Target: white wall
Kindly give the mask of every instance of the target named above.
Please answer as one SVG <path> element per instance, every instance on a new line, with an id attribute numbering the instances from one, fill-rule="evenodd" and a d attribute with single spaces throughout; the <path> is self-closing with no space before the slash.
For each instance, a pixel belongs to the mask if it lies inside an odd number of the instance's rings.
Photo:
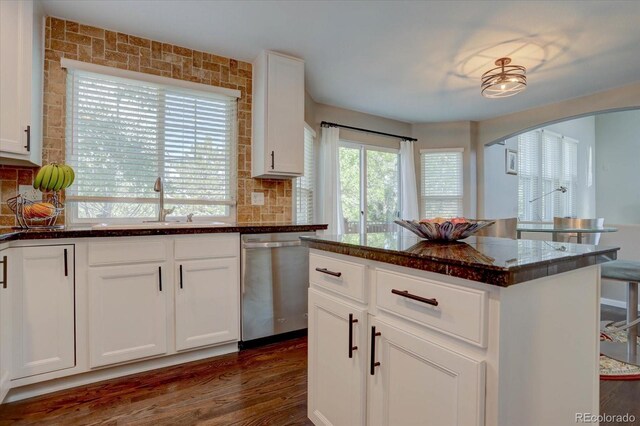
<path id="1" fill-rule="evenodd" d="M 500 144 L 495 144 L 485 148 L 484 156 L 485 166 L 485 187 L 484 201 L 485 209 L 483 218 L 492 219 L 508 218 L 517 217 L 518 213 L 518 176 L 505 174 L 505 158 L 507 149 L 518 150 L 517 138 L 511 138 L 506 140 L 504 145 Z"/>
<path id="2" fill-rule="evenodd" d="M 518 193 L 518 178 L 514 175 L 505 174 L 505 152 L 507 148 L 517 150 L 517 137 L 506 139 L 506 145 L 496 144 L 485 148 L 484 157 L 484 210 L 486 218 L 504 218 L 517 216 Z M 594 178 L 590 187 L 587 180 L 589 148 L 595 154 L 595 118 L 592 116 L 568 121 L 543 127 L 543 129 L 575 139 L 579 141 L 577 153 L 578 177 L 577 194 L 576 199 L 578 204 L 576 213 L 578 217 L 595 217 L 596 211 L 596 182 Z"/>
<path id="3" fill-rule="evenodd" d="M 585 96 L 510 114 L 478 122 L 478 128 L 476 140 L 478 160 L 477 175 L 478 195 L 478 212 L 481 217 L 484 212 L 484 201 L 483 197 L 485 180 L 484 146 L 489 143 L 509 137 L 527 130 L 541 127 L 548 123 L 560 121 L 574 117 L 586 116 L 596 112 L 626 108 L 640 108 L 640 82 L 633 84 Z"/>
<path id="4" fill-rule="evenodd" d="M 314 110 L 314 123 L 307 123 L 315 128 L 319 138 L 320 134 L 320 122 L 325 121 L 382 132 L 404 136 L 411 136 L 411 125 L 408 123 L 345 109 L 323 104 L 316 103 Z M 399 148 L 399 139 L 344 129 L 340 129 L 340 138 L 366 144 L 389 147 Z"/>
<path id="5" fill-rule="evenodd" d="M 597 198 L 597 216 L 606 218 L 607 223 L 624 224 L 640 224 L 640 180 L 639 176 L 640 156 L 640 111 L 634 110 L 598 115 L 595 120 L 597 146 L 596 147 L 596 167 L 597 171 L 596 180 L 598 189 Z"/>

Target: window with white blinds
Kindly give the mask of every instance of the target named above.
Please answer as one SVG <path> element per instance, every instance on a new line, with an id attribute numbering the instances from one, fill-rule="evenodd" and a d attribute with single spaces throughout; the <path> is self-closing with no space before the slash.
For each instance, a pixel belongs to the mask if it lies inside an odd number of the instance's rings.
<path id="1" fill-rule="evenodd" d="M 296 214 L 295 219 L 296 223 L 301 224 L 309 224 L 314 222 L 314 189 L 315 185 L 314 150 L 314 138 L 315 134 L 312 129 L 305 126 L 304 133 L 304 172 L 302 177 L 295 179 L 294 186 L 295 191 L 294 194 Z"/>
<path id="2" fill-rule="evenodd" d="M 158 195 L 153 189 L 157 176 L 164 178 L 165 208 L 175 208 L 173 216 L 185 216 L 191 212 L 197 217 L 229 217 L 235 202 L 235 177 L 236 101 L 235 97 L 69 69 L 67 85 L 67 117 L 66 160 L 76 170 L 76 181 L 67 191 L 67 200 L 71 202 L 71 221 L 85 222 L 153 218 L 157 216 Z"/>
<path id="3" fill-rule="evenodd" d="M 425 218 L 444 217 L 448 218 L 463 216 L 463 149 L 438 149 L 436 150 L 421 150 L 421 173 L 422 177 L 421 192 L 421 216 Z"/>
<path id="4" fill-rule="evenodd" d="M 531 221 L 552 222 L 554 217 L 576 217 L 577 169 L 577 153 L 578 141 L 546 130 L 535 130 L 518 136 L 519 177 L 518 182 L 518 211 L 519 219 L 525 221 Z M 566 188 L 565 192 L 559 191 L 560 188 Z"/>

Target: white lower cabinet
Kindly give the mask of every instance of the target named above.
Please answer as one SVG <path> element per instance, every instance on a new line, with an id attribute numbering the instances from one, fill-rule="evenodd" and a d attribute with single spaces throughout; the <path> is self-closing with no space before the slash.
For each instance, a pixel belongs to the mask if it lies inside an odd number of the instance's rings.
<path id="1" fill-rule="evenodd" d="M 73 367 L 75 363 L 75 352 L 74 249 L 74 245 L 56 245 L 52 246 L 25 247 L 9 249 L 7 282 L 12 292 L 12 349 L 13 353 L 12 376 L 16 379 Z"/>
<path id="2" fill-rule="evenodd" d="M 456 349 L 463 342 L 446 347 L 432 340 L 433 328 L 448 329 L 458 324 L 463 328 L 475 321 L 478 331 L 474 336 L 484 336 L 485 319 L 482 306 L 487 302 L 481 295 L 474 299 L 479 307 L 469 315 L 463 316 L 451 306 L 456 298 L 450 295 L 455 289 L 429 281 L 420 282 L 421 286 L 411 287 L 412 281 L 398 273 L 388 282 L 402 289 L 398 297 L 384 286 L 387 282 L 381 275 L 389 272 L 359 264 L 362 271 L 358 274 L 349 274 L 355 259 L 342 256 L 329 257 L 312 253 L 310 262 L 309 325 L 308 416 L 315 425 L 350 426 L 355 425 L 386 426 L 482 426 L 485 422 L 485 361 L 474 359 Z M 312 271 L 317 267 L 330 269 L 340 279 L 328 286 L 324 277 Z M 442 303 L 434 305 L 415 301 L 409 290 L 423 296 L 420 300 L 432 301 L 434 294 Z M 358 282 L 364 285 L 359 297 L 364 303 L 353 301 L 351 288 L 357 288 Z M 349 346 L 355 349 L 349 357 Z"/>
<path id="3" fill-rule="evenodd" d="M 309 358 L 308 409 L 308 416 L 317 425 L 365 425 L 365 395 L 366 333 L 366 310 L 324 294 L 313 289 L 309 289 L 309 326 L 308 349 Z"/>
<path id="4" fill-rule="evenodd" d="M 188 260 L 176 262 L 175 295 L 176 319 L 176 347 L 177 351 L 231 341 L 237 341 L 239 337 L 239 269 L 238 258 L 222 258 L 223 259 Z"/>
<path id="5" fill-rule="evenodd" d="M 10 291 L 12 287 L 9 286 L 7 281 L 8 275 L 7 271 L 8 263 L 8 255 L 9 249 L 0 251 L 0 255 L 2 279 L 0 282 L 0 402 L 3 400 L 10 388 L 11 372 L 11 331 L 12 327 L 11 314 L 11 309 L 12 303 Z"/>
<path id="6" fill-rule="evenodd" d="M 371 349 L 372 353 L 368 386 L 368 395 L 369 425 L 391 426 L 396 425 L 408 426 L 473 425 L 482 425 L 484 421 L 484 363 L 473 360 L 437 345 L 425 339 L 394 327 L 378 319 L 372 319 L 370 323 Z"/>
<path id="7" fill-rule="evenodd" d="M 89 338 L 90 367 L 96 367 L 164 354 L 167 350 L 167 328 L 166 324 L 168 297 L 172 290 L 167 280 L 170 273 L 165 263 L 149 263 L 151 264 L 112 266 L 90 269 L 88 279 L 89 311 Z"/>
<path id="8" fill-rule="evenodd" d="M 0 402 L 17 400 L 77 385 L 79 374 L 85 374 L 87 382 L 192 361 L 237 351 L 240 329 L 240 236 L 237 232 L 220 234 L 67 239 L 56 245 L 31 245 L 26 242 L 4 243 L 0 249 Z"/>

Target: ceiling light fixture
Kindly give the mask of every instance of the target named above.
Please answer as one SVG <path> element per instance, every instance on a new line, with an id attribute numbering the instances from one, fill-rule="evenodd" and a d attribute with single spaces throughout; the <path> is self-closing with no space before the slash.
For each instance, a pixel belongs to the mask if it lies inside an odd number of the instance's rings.
<path id="1" fill-rule="evenodd" d="M 484 97 L 491 98 L 500 98 L 512 96 L 525 90 L 527 85 L 526 74 L 526 67 L 518 65 L 510 65 L 511 59 L 506 56 L 495 61 L 496 68 L 490 69 L 482 75 L 481 82 L 481 93 Z"/>

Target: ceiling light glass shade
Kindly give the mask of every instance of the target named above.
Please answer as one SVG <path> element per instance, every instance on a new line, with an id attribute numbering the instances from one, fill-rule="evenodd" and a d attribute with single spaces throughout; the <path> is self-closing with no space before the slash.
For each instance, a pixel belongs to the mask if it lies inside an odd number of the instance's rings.
<path id="1" fill-rule="evenodd" d="M 510 65 L 512 59 L 504 57 L 495 61 L 496 68 L 489 70 L 482 75 L 481 92 L 484 97 L 491 98 L 500 98 L 512 96 L 525 90 L 527 85 L 526 74 L 526 68 L 518 65 Z"/>

